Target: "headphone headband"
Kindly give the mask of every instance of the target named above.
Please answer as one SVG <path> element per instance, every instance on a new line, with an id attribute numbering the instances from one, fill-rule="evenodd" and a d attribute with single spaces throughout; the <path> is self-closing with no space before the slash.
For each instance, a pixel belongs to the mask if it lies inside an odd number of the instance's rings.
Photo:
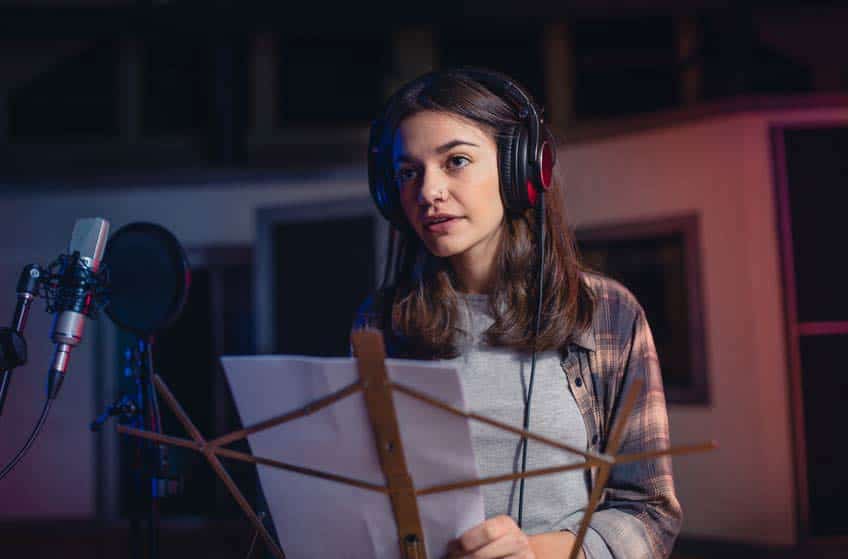
<path id="1" fill-rule="evenodd" d="M 520 86 L 504 74 L 491 70 L 472 67 L 465 67 L 454 71 L 450 70 L 445 73 L 450 74 L 455 72 L 460 75 L 465 75 L 485 86 L 500 97 L 509 99 L 518 111 L 519 120 L 526 121 L 529 131 L 530 147 L 536 147 L 530 152 L 534 165 L 539 155 L 538 150 L 540 138 L 540 129 L 543 124 L 543 120 L 534 102 L 528 93 Z"/>

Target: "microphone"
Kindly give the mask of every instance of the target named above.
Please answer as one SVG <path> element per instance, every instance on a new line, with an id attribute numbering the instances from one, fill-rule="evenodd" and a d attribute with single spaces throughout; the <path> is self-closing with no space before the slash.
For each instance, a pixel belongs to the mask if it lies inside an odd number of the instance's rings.
<path id="1" fill-rule="evenodd" d="M 110 225 L 108 221 L 102 218 L 83 218 L 76 221 L 72 234 L 67 254 L 60 257 L 60 266 L 55 287 L 55 298 L 53 309 L 56 313 L 50 336 L 56 347 L 48 373 L 47 392 L 49 399 L 54 400 L 64 379 L 71 352 L 82 340 L 86 317 L 91 315 L 95 293 L 99 280 L 97 275 L 107 243 Z"/>

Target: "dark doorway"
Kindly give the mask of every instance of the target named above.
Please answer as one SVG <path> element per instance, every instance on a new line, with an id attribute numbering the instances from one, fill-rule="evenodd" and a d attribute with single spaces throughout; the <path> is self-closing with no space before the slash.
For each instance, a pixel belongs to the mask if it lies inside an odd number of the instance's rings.
<path id="1" fill-rule="evenodd" d="M 829 539 L 848 536 L 843 504 L 848 500 L 848 449 L 843 443 L 843 426 L 848 425 L 848 378 L 841 353 L 848 342 L 848 303 L 843 292 L 848 278 L 848 265 L 844 256 L 844 226 L 848 196 L 848 126 L 818 124 L 775 128 L 773 133 L 787 326 L 793 411 L 800 533 L 804 539 Z"/>
<path id="2" fill-rule="evenodd" d="M 273 273 L 275 332 L 274 349 L 275 353 L 321 356 L 345 356 L 349 354 L 349 334 L 355 310 L 375 287 L 375 219 L 372 215 L 310 221 L 279 222 L 273 226 Z"/>

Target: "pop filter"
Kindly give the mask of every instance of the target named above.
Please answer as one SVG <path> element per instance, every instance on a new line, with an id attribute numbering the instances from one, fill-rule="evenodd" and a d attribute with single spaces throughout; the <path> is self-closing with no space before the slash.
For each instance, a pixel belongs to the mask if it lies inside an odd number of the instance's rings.
<path id="1" fill-rule="evenodd" d="M 164 228 L 153 223 L 137 222 L 122 227 L 112 235 L 106 246 L 103 262 L 108 271 L 109 285 L 105 313 L 119 326 L 143 338 L 148 339 L 163 331 L 178 318 L 186 302 L 190 284 L 190 270 L 184 250 L 174 235 Z"/>

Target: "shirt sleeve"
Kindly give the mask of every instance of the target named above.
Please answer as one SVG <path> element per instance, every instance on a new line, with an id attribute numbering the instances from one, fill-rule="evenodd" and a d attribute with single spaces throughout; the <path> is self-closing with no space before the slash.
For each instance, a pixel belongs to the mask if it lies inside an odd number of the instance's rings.
<path id="1" fill-rule="evenodd" d="M 586 559 L 615 559 L 606 543 L 597 531 L 590 527 L 587 531 L 582 547 Z"/>
<path id="2" fill-rule="evenodd" d="M 590 525 L 603 539 L 616 559 L 668 558 L 682 523 L 682 511 L 674 491 L 671 460 L 668 455 L 613 467 L 601 503 L 592 518 Z M 633 381 L 640 378 L 643 385 L 626 425 L 619 454 L 623 455 L 669 448 L 670 442 L 665 398 L 658 360 L 652 335 L 643 311 L 640 307 L 629 329 L 629 335 L 620 359 L 620 374 L 614 375 L 618 385 L 613 391 L 613 412 L 607 427 L 608 433 L 620 410 L 626 393 Z"/>
<path id="3" fill-rule="evenodd" d="M 588 529 L 582 545 L 582 549 L 586 559 L 615 559 L 605 541 L 601 536 L 591 525 Z M 582 516 L 582 510 L 572 516 L 572 520 L 568 524 L 565 529 L 576 536 Z"/>

